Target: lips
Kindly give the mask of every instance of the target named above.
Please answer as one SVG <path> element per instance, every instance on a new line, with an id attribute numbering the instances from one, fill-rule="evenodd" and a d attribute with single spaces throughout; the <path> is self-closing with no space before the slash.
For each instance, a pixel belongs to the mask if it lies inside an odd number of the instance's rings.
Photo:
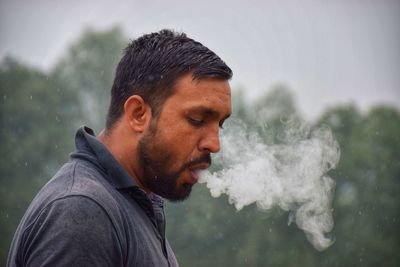
<path id="1" fill-rule="evenodd" d="M 208 168 L 209 168 L 210 165 L 207 163 L 200 163 L 202 164 L 197 164 L 190 167 L 189 170 L 191 175 L 192 181 L 190 181 L 194 184 L 198 182 L 199 178 L 199 172 Z"/>

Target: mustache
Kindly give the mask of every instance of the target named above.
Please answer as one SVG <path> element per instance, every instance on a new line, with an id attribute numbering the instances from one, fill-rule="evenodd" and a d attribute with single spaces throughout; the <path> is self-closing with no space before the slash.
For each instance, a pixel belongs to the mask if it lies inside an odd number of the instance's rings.
<path id="1" fill-rule="evenodd" d="M 211 153 L 206 153 L 195 159 L 192 159 L 183 166 L 182 169 L 183 170 L 192 166 L 197 165 L 195 164 L 205 163 L 210 165 L 212 164 L 212 160 L 210 154 Z"/>

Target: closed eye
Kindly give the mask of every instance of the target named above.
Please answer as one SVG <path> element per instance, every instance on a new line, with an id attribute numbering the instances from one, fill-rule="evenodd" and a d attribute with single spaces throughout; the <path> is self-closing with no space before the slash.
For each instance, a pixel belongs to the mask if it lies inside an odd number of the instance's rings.
<path id="1" fill-rule="evenodd" d="M 203 125 L 204 121 L 205 120 L 193 118 L 191 117 L 189 117 L 187 118 L 189 123 L 194 126 L 198 127 Z"/>
<path id="2" fill-rule="evenodd" d="M 205 121 L 202 119 L 197 119 L 192 117 L 188 117 L 187 119 L 190 124 L 196 127 L 199 127 L 203 125 Z M 219 127 L 220 129 L 224 129 L 223 125 L 225 120 L 221 120 L 219 123 Z"/>

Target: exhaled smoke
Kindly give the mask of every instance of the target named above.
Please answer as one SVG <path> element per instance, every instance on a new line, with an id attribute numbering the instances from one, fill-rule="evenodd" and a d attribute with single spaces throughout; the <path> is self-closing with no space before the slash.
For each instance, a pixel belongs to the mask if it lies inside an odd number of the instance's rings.
<path id="1" fill-rule="evenodd" d="M 218 197 L 222 194 L 227 194 L 230 202 L 239 210 L 245 206 L 254 203 L 263 210 L 268 210 L 275 206 L 289 212 L 289 225 L 292 221 L 305 232 L 307 238 L 317 250 L 327 249 L 334 241 L 326 236 L 333 228 L 331 201 L 333 196 L 335 183 L 326 173 L 338 163 L 340 154 L 338 145 L 329 128 L 322 128 L 311 130 L 304 124 L 298 123 L 287 123 L 284 130 L 279 144 L 266 145 L 257 134 L 248 132 L 243 124 L 236 122 L 229 124 L 227 129 L 223 131 L 221 138 L 222 151 L 213 159 L 217 164 L 223 166 L 222 170 L 211 173 L 207 171 L 202 173 L 200 182 L 205 182 L 210 190 L 213 197 Z"/>

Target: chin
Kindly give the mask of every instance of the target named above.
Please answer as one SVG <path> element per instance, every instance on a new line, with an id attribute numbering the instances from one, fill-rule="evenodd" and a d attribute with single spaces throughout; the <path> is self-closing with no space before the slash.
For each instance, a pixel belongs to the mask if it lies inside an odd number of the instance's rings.
<path id="1" fill-rule="evenodd" d="M 193 184 L 183 184 L 177 188 L 174 193 L 170 195 L 165 197 L 167 199 L 173 202 L 179 202 L 187 199 L 189 196 L 191 192 Z"/>

